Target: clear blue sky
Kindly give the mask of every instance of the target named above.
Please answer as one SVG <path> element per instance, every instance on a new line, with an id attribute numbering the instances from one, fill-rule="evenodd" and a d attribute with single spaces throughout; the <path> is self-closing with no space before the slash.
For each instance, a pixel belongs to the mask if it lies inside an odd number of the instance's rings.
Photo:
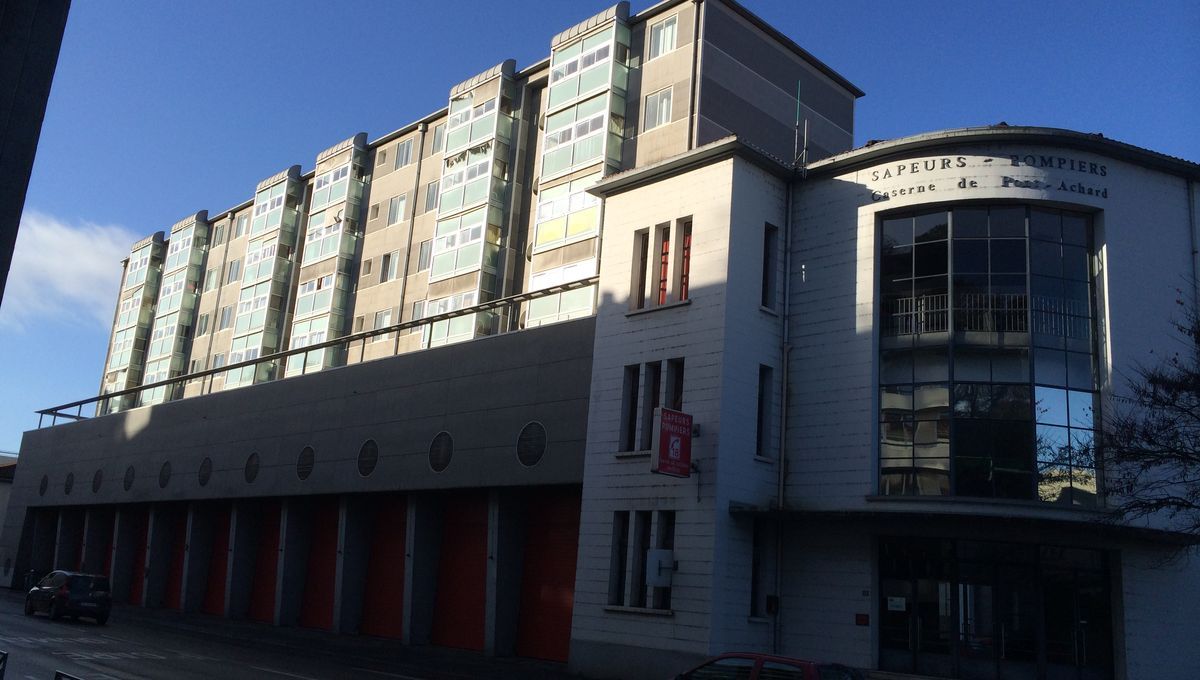
<path id="1" fill-rule="evenodd" d="M 92 396 L 98 389 L 120 270 L 119 262 L 132 242 L 203 208 L 215 213 L 251 197 L 256 182 L 296 162 L 309 169 L 317 152 L 363 130 L 373 139 L 445 105 L 449 87 L 511 56 L 522 67 L 547 56 L 553 34 L 609 6 L 603 1 L 417 2 L 184 2 L 73 2 L 27 199 L 26 210 L 0 318 L 0 451 L 17 451 L 22 431 L 38 426 L 34 410 Z M 907 2 L 744 0 L 748 7 L 867 92 L 857 107 L 856 143 L 939 129 L 997 123 L 1045 125 L 1090 132 L 1200 162 L 1200 3 L 1189 1 L 1128 2 Z M 638 0 L 634 12 L 651 4 Z"/>

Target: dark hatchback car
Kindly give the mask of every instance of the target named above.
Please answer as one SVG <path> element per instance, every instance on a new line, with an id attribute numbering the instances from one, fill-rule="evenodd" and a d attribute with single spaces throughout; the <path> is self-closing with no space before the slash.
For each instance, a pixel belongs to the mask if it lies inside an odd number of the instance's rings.
<path id="1" fill-rule="evenodd" d="M 53 620 L 64 616 L 93 618 L 99 625 L 104 625 L 110 616 L 111 600 L 109 580 L 106 576 L 63 571 L 53 571 L 44 577 L 27 593 L 25 605 L 25 615 L 32 615 L 37 611 L 47 612 Z"/>
<path id="2" fill-rule="evenodd" d="M 835 664 L 822 664 L 804 660 L 753 653 L 726 653 L 710 659 L 701 665 L 687 672 L 675 676 L 675 680 L 862 680 L 862 676 L 855 669 Z"/>

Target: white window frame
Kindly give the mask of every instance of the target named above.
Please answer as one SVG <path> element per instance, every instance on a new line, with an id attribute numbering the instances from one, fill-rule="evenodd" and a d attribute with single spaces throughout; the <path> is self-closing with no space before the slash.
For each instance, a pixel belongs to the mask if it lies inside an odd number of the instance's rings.
<path id="1" fill-rule="evenodd" d="M 678 44 L 678 13 L 661 21 L 654 23 L 648 28 L 649 38 L 647 41 L 648 48 L 646 61 L 649 62 L 675 50 Z M 657 42 L 655 36 L 655 31 L 664 29 L 668 24 L 672 24 L 671 43 L 669 46 L 662 42 L 660 31 Z M 657 54 L 655 50 L 657 44 L 658 48 Z"/>
<path id="2" fill-rule="evenodd" d="M 643 103 L 643 132 L 647 132 L 651 130 L 666 126 L 671 123 L 673 92 L 673 86 L 668 86 L 646 96 Z M 657 98 L 655 123 L 652 125 L 649 117 L 651 100 Z M 666 95 L 665 120 L 663 120 L 663 109 L 662 105 L 664 92 Z"/>

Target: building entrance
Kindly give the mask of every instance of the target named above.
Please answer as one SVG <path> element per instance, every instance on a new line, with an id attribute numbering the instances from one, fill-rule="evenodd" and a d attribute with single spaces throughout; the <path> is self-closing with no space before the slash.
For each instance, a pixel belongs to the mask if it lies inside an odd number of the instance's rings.
<path id="1" fill-rule="evenodd" d="M 886 538 L 880 540 L 880 669 L 974 680 L 1099 680 L 1112 677 L 1111 650 L 1111 613 L 1105 556 L 1099 551 L 1036 545 L 938 539 Z"/>

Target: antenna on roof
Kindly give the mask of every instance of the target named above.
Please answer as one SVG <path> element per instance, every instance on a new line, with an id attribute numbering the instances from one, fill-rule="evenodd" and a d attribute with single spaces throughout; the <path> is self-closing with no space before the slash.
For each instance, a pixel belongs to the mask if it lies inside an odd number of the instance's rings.
<path id="1" fill-rule="evenodd" d="M 802 177 L 806 177 L 808 142 L 808 118 L 803 118 L 803 137 L 801 137 L 802 106 L 801 101 L 801 85 L 798 79 L 796 94 L 796 112 L 794 130 L 794 149 L 793 168 L 799 166 Z"/>

